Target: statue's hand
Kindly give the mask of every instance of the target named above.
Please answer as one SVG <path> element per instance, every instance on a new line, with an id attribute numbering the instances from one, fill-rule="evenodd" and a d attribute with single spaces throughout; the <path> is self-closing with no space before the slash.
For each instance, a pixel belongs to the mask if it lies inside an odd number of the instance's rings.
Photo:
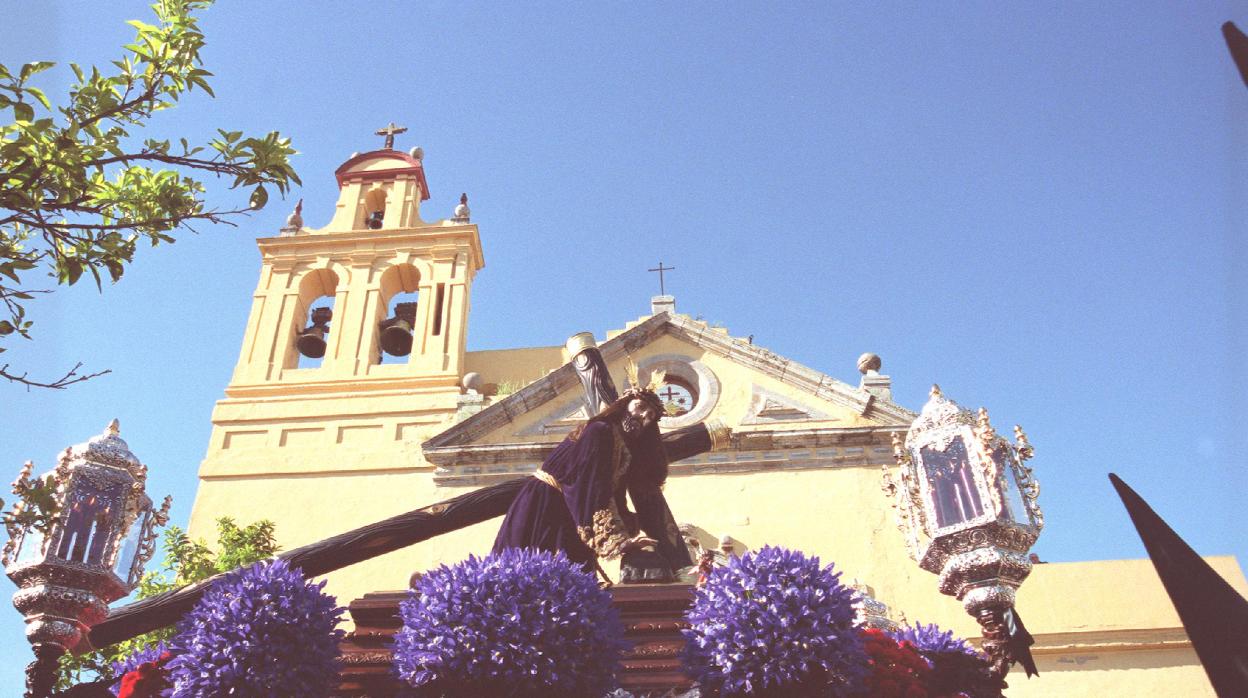
<path id="1" fill-rule="evenodd" d="M 628 540 L 624 545 L 623 552 L 639 551 L 648 548 L 652 550 L 657 547 L 657 542 L 655 539 L 648 537 L 643 534 L 640 534 Z"/>

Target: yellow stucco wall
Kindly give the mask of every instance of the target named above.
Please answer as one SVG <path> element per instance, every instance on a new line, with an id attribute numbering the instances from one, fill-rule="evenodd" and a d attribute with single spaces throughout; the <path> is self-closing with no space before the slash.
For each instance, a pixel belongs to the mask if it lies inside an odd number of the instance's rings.
<path id="1" fill-rule="evenodd" d="M 566 361 L 562 346 L 464 352 L 472 276 L 483 263 L 476 226 L 419 222 L 419 188 L 406 174 L 387 220 L 408 227 L 368 232 L 350 229 L 364 218 L 359 208 L 367 186 L 344 185 L 335 224 L 312 234 L 261 240 L 262 270 L 237 369 L 213 415 L 213 428 L 190 521 L 191 534 L 213 540 L 213 519 L 227 515 L 241 522 L 273 519 L 282 549 L 290 549 L 469 491 L 474 486 L 439 486 L 420 445 L 462 419 L 458 381 L 467 371 L 480 373 L 488 395 L 499 383 L 528 384 Z M 970 638 L 980 631 L 958 602 L 937 592 L 937 579 L 909 560 L 891 508 L 880 488 L 880 464 L 891 461 L 887 430 L 904 427 L 905 411 L 872 411 L 863 391 L 837 382 L 833 391 L 816 396 L 725 352 L 710 351 L 684 337 L 661 333 L 631 355 L 639 364 L 661 356 L 699 363 L 719 384 L 710 414 L 743 435 L 753 432 L 855 430 L 857 447 L 762 454 L 742 472 L 719 472 L 711 456 L 674 470 L 665 491 L 677 519 L 701 528 L 707 545 L 729 535 L 742 553 L 769 543 L 803 550 L 835 564 L 847 579 L 870 584 L 878 598 L 913 621 L 936 622 Z M 1043 676 L 1029 681 L 1014 672 L 1010 696 L 1196 696 L 1213 694 L 1150 563 L 1143 559 L 1037 565 L 1019 593 L 1019 610 L 1038 642 L 1034 650 Z M 498 523 L 495 519 L 328 575 L 327 590 L 345 603 L 368 592 L 404 588 L 412 572 L 489 551 Z M 375 365 L 376 326 L 395 283 L 387 268 L 406 263 L 419 272 L 420 306 L 412 358 L 400 365 Z M 311 294 L 335 295 L 335 323 L 326 360 L 315 370 L 291 368 L 290 344 L 307 311 Z M 480 445 L 557 440 L 562 436 L 541 429 L 580 394 L 577 385 L 545 404 L 517 413 L 500 427 L 473 440 Z M 815 415 L 787 422 L 754 420 L 762 394 Z M 446 289 L 441 312 L 454 331 L 432 338 L 432 305 L 439 282 Z M 1248 593 L 1243 573 L 1234 558 L 1213 558 L 1212 563 L 1242 593 Z M 609 363 L 617 385 L 623 385 L 624 358 Z M 385 170 L 384 158 L 360 165 L 371 173 Z M 334 270 L 317 278 L 313 292 L 304 280 L 315 270 Z M 821 457 L 820 466 L 803 469 L 796 458 Z M 696 329 L 726 340 L 726 332 L 694 323 Z"/>

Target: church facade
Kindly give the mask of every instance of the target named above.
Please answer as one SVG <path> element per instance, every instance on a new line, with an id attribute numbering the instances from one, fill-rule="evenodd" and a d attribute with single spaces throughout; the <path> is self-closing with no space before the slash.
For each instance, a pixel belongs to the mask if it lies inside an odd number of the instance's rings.
<path id="1" fill-rule="evenodd" d="M 236 369 L 213 413 L 213 427 L 190 523 L 191 535 L 211 538 L 215 518 L 273 519 L 283 549 L 293 548 L 535 470 L 556 442 L 590 414 L 562 337 L 552 337 L 550 346 L 473 352 L 465 348 L 473 279 L 485 266 L 482 238 L 464 199 L 449 219 L 425 222 L 420 208 L 430 198 L 421 153 L 387 148 L 352 157 L 336 170 L 340 196 L 331 223 L 313 231 L 294 215 L 279 235 L 259 239 L 260 274 Z M 892 437 L 905 434 L 917 412 L 894 402 L 878 356 L 864 355 L 851 382 L 791 360 L 678 311 L 672 296 L 658 296 L 635 319 L 593 333 L 615 383 L 624 386 L 625 363 L 636 362 L 642 383 L 663 371 L 670 414 L 660 424 L 665 431 L 712 420 L 721 426 L 712 451 L 674 463 L 664 493 L 691 546 L 740 554 L 771 543 L 816 554 L 892 609 L 893 619 L 938 623 L 972 639 L 981 631 L 955 599 L 939 594 L 936 578 L 911 560 L 888 497 L 881 490 L 881 470 L 894 464 Z M 1009 696 L 1213 695 L 1189 641 L 1147 559 L 1037 564 L 1018 593 L 1018 607 L 1036 641 L 1033 651 L 1042 676 L 1028 680 L 1012 672 Z M 374 591 L 403 589 L 413 572 L 489 551 L 498 520 L 481 523 L 332 573 L 327 588 L 343 604 Z M 1230 557 L 1209 560 L 1241 593 L 1248 588 L 1237 562 Z M 1043 480 L 1045 463 L 1041 443 L 1037 477 Z"/>

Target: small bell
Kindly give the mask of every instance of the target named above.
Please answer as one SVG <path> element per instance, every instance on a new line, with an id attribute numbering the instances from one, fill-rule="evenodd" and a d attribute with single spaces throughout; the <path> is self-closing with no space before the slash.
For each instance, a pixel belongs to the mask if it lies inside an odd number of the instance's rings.
<path id="1" fill-rule="evenodd" d="M 320 307 L 313 310 L 311 317 L 312 324 L 300 332 L 296 342 L 296 347 L 300 354 L 309 358 L 318 359 L 325 355 L 327 345 L 324 337 L 329 333 L 328 323 L 332 320 L 332 309 L 327 307 Z"/>
<path id="2" fill-rule="evenodd" d="M 393 317 L 383 320 L 379 325 L 381 332 L 381 347 L 388 354 L 395 356 L 407 356 L 411 351 L 417 302 L 396 304 Z"/>

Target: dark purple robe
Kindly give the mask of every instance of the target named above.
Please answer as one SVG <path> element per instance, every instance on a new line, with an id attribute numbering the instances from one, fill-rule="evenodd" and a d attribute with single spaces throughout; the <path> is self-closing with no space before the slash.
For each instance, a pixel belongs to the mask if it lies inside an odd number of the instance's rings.
<path id="1" fill-rule="evenodd" d="M 628 516 L 624 501 L 624 481 L 631 459 L 623 437 L 612 424 L 597 421 L 588 423 L 576 441 L 569 438 L 560 443 L 540 468 L 558 483 L 558 488 L 536 477 L 524 485 L 506 514 L 494 544 L 493 551 L 526 547 L 550 551 L 563 550 L 570 560 L 594 571 L 596 557 L 613 558 L 619 555 L 635 527 L 624 523 Z"/>

